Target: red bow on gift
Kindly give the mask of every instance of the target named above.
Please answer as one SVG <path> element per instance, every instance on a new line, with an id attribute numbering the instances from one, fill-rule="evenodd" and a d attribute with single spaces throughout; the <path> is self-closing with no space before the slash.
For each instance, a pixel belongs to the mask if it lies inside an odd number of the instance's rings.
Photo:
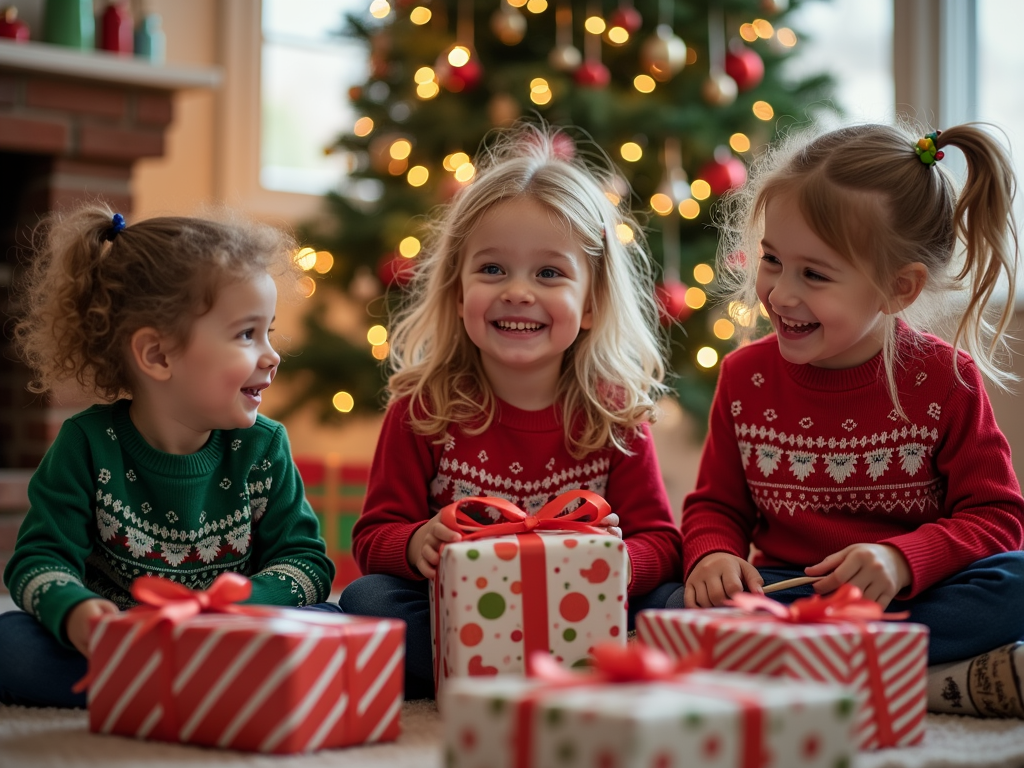
<path id="1" fill-rule="evenodd" d="M 230 572 L 222 574 L 215 579 L 207 591 L 193 590 L 185 586 L 161 577 L 141 576 L 132 583 L 131 592 L 139 605 L 129 610 L 137 614 L 149 614 L 141 624 L 132 642 L 136 643 L 157 625 L 163 622 L 173 625 L 199 614 L 208 612 L 240 614 L 254 616 L 272 615 L 267 610 L 256 607 L 235 605 L 250 596 L 252 587 L 248 578 L 238 573 Z M 92 679 L 93 671 L 90 667 L 88 674 L 74 685 L 72 690 L 77 693 L 87 689 Z"/>
<path id="2" fill-rule="evenodd" d="M 769 597 L 743 592 L 726 601 L 726 605 L 734 606 L 748 613 L 766 612 L 778 620 L 790 623 L 814 623 L 848 621 L 858 622 L 905 619 L 909 616 L 908 612 L 886 613 L 878 603 L 864 598 L 862 592 L 858 587 L 848 584 L 844 584 L 826 597 L 818 595 L 798 599 L 788 606 Z"/>
<path id="3" fill-rule="evenodd" d="M 462 534 L 462 541 L 538 531 L 574 531 L 584 533 L 608 533 L 604 529 L 596 527 L 611 511 L 610 504 L 598 495 L 587 490 L 573 490 L 561 494 L 546 504 L 534 515 L 530 515 L 507 500 L 499 497 L 466 497 L 443 508 L 440 513 L 442 522 L 449 528 Z M 464 512 L 462 508 L 470 506 L 494 508 L 500 512 L 505 522 L 479 523 Z M 575 500 L 582 500 L 583 504 L 563 515 L 565 507 Z"/>

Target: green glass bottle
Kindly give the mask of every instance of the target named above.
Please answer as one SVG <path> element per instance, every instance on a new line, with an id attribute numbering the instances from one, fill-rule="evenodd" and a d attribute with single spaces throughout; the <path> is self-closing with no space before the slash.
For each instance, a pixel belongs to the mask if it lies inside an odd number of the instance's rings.
<path id="1" fill-rule="evenodd" d="M 46 0 L 44 8 L 43 39 L 47 42 L 87 50 L 95 48 L 95 25 L 92 0 Z"/>

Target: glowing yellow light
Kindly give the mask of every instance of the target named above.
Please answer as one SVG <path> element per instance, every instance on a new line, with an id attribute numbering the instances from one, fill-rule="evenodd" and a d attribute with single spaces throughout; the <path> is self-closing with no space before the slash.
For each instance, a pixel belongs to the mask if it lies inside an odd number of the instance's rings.
<path id="1" fill-rule="evenodd" d="M 547 9 L 548 5 L 547 0 L 527 0 L 526 8 L 530 13 L 538 14 L 542 13 Z"/>
<path id="2" fill-rule="evenodd" d="M 796 45 L 798 40 L 794 31 L 786 27 L 781 27 L 776 32 L 776 38 L 784 47 L 792 47 Z"/>
<path id="3" fill-rule="evenodd" d="M 410 16 L 410 21 L 417 25 L 423 25 L 429 22 L 432 16 L 431 11 L 427 8 L 422 6 L 418 6 L 411 11 Z"/>
<path id="4" fill-rule="evenodd" d="M 748 137 L 742 133 L 735 133 L 730 136 L 729 144 L 732 149 L 739 153 L 746 152 L 750 149 L 751 143 Z"/>
<path id="5" fill-rule="evenodd" d="M 509 5 L 517 8 L 522 7 L 527 4 L 527 0 L 507 0 Z"/>
<path id="6" fill-rule="evenodd" d="M 745 23 L 740 26 L 739 33 L 742 39 L 748 42 L 752 42 L 757 39 L 758 36 L 754 25 L 750 23 Z"/>
<path id="7" fill-rule="evenodd" d="M 353 129 L 354 134 L 359 137 L 364 137 L 370 134 L 374 128 L 374 123 L 372 119 L 364 116 L 356 120 Z"/>
<path id="8" fill-rule="evenodd" d="M 599 35 L 605 31 L 606 23 L 603 18 L 596 16 L 592 16 L 587 18 L 584 25 L 587 31 L 592 34 Z"/>
<path id="9" fill-rule="evenodd" d="M 530 85 L 531 91 L 542 91 L 549 90 L 549 85 L 547 80 L 540 77 L 532 79 Z"/>
<path id="10" fill-rule="evenodd" d="M 697 282 L 706 285 L 714 280 L 714 271 L 711 266 L 702 263 L 695 266 L 693 272 L 694 277 Z"/>
<path id="11" fill-rule="evenodd" d="M 656 84 L 654 79 L 648 75 L 642 74 L 636 77 L 633 82 L 635 89 L 642 93 L 651 93 L 655 88 Z"/>
<path id="12" fill-rule="evenodd" d="M 294 256 L 295 263 L 304 271 L 308 271 L 314 267 L 316 263 L 316 253 L 315 249 L 308 247 L 304 247 L 297 251 Z"/>
<path id="13" fill-rule="evenodd" d="M 735 323 L 744 327 L 749 327 L 753 326 L 758 317 L 751 307 L 746 306 L 739 302 L 734 301 L 729 304 L 727 310 L 727 314 Z"/>
<path id="14" fill-rule="evenodd" d="M 372 347 L 371 353 L 374 358 L 378 360 L 383 360 L 387 358 L 389 353 L 389 345 L 387 342 Z"/>
<path id="15" fill-rule="evenodd" d="M 411 152 L 411 143 L 405 139 L 398 139 L 391 144 L 389 151 L 391 157 L 396 160 L 400 160 L 407 159 Z"/>
<path id="16" fill-rule="evenodd" d="M 453 172 L 470 160 L 469 156 L 463 152 L 456 152 L 444 157 L 443 166 L 446 170 Z"/>
<path id="17" fill-rule="evenodd" d="M 711 192 L 709 183 L 701 179 L 696 179 L 690 186 L 692 196 L 698 200 L 705 200 L 710 196 Z"/>
<path id="18" fill-rule="evenodd" d="M 391 12 L 391 7 L 387 0 L 373 0 L 370 5 L 369 11 L 374 18 L 381 19 L 385 18 Z"/>
<path id="19" fill-rule="evenodd" d="M 616 235 L 620 242 L 624 244 L 628 244 L 634 240 L 634 232 L 627 224 L 622 223 L 617 225 L 616 226 Z"/>
<path id="20" fill-rule="evenodd" d="M 606 191 L 604 194 L 608 200 L 612 203 L 612 205 L 617 207 L 620 204 L 621 200 L 620 196 L 615 193 L 611 191 Z"/>
<path id="21" fill-rule="evenodd" d="M 726 319 L 723 318 L 716 321 L 713 326 L 713 332 L 716 337 L 720 339 L 725 340 L 732 338 L 735 332 L 735 327 L 733 323 Z"/>
<path id="22" fill-rule="evenodd" d="M 769 314 L 766 308 L 763 303 L 759 303 L 759 313 L 763 318 L 767 319 L 769 318 Z"/>
<path id="23" fill-rule="evenodd" d="M 699 349 L 696 356 L 697 363 L 703 367 L 709 369 L 715 366 L 718 361 L 718 354 L 716 350 L 706 346 Z"/>
<path id="24" fill-rule="evenodd" d="M 544 91 L 531 91 L 530 98 L 533 103 L 540 105 L 544 105 L 548 103 L 552 100 L 552 94 L 550 90 Z"/>
<path id="25" fill-rule="evenodd" d="M 448 61 L 450 65 L 457 68 L 464 66 L 470 59 L 470 50 L 464 46 L 457 45 L 452 48 L 448 55 Z"/>
<path id="26" fill-rule="evenodd" d="M 472 163 L 466 162 L 457 167 L 454 175 L 457 180 L 461 182 L 469 182 L 474 176 L 476 171 Z"/>
<path id="27" fill-rule="evenodd" d="M 629 33 L 626 29 L 616 26 L 610 28 L 608 31 L 608 38 L 609 42 L 615 45 L 621 45 L 626 43 L 629 39 Z"/>
<path id="28" fill-rule="evenodd" d="M 697 287 L 689 287 L 684 294 L 684 301 L 686 305 L 693 309 L 699 309 L 706 304 L 707 298 L 705 291 Z"/>
<path id="29" fill-rule="evenodd" d="M 433 82 L 436 76 L 434 70 L 430 67 L 425 66 L 419 68 L 414 75 L 414 81 L 418 84 Z"/>
<path id="30" fill-rule="evenodd" d="M 639 144 L 632 142 L 626 142 L 621 146 L 620 151 L 621 156 L 628 162 L 638 162 L 642 157 L 643 151 Z"/>
<path id="31" fill-rule="evenodd" d="M 315 261 L 314 268 L 317 273 L 321 274 L 325 274 L 330 271 L 334 264 L 334 257 L 329 251 L 317 251 L 315 257 Z"/>
<path id="32" fill-rule="evenodd" d="M 367 339 L 371 345 L 376 346 L 384 343 L 387 341 L 388 337 L 387 329 L 381 325 L 374 325 L 367 331 Z"/>
<path id="33" fill-rule="evenodd" d="M 763 39 L 770 39 L 774 34 L 774 29 L 772 24 L 766 20 L 762 19 L 755 19 L 753 23 L 757 36 Z"/>
<path id="34" fill-rule="evenodd" d="M 396 176 L 403 175 L 408 167 L 408 159 L 392 159 L 388 165 L 388 171 L 391 175 Z"/>
<path id="35" fill-rule="evenodd" d="M 413 236 L 408 236 L 399 243 L 399 252 L 402 257 L 407 258 L 413 258 L 418 255 L 421 249 L 421 243 L 419 239 Z"/>
<path id="36" fill-rule="evenodd" d="M 680 202 L 678 208 L 679 213 L 683 218 L 691 220 L 697 217 L 700 212 L 700 206 L 696 199 L 689 198 Z"/>
<path id="37" fill-rule="evenodd" d="M 419 187 L 426 183 L 429 177 L 429 171 L 425 166 L 417 165 L 408 170 L 407 180 L 410 185 L 414 187 Z"/>
<path id="38" fill-rule="evenodd" d="M 418 85 L 416 88 L 417 97 L 423 100 L 428 100 L 434 98 L 440 91 L 440 87 L 435 83 L 431 82 Z"/>
<path id="39" fill-rule="evenodd" d="M 656 193 L 651 197 L 650 204 L 654 211 L 661 215 L 667 215 L 673 211 L 674 205 L 673 201 L 667 194 L 661 193 Z"/>
<path id="40" fill-rule="evenodd" d="M 310 297 L 316 292 L 316 285 L 313 279 L 308 276 L 303 276 L 299 281 L 299 290 L 306 299 Z"/>
<path id="41" fill-rule="evenodd" d="M 346 413 L 350 412 L 354 406 L 354 398 L 347 392 L 343 391 L 339 391 L 332 397 L 332 404 L 339 412 Z"/>
<path id="42" fill-rule="evenodd" d="M 764 121 L 771 120 L 774 116 L 774 111 L 770 104 L 764 101 L 756 101 L 751 108 L 756 117 Z"/>

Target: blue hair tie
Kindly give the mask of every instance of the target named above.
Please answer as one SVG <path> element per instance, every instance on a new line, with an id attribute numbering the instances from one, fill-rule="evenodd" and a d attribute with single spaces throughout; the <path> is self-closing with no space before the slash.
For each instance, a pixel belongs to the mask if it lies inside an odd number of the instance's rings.
<path id="1" fill-rule="evenodd" d="M 105 232 L 103 239 L 108 241 L 113 242 L 120 232 L 125 229 L 126 225 L 123 215 L 119 213 L 113 214 L 111 227 Z"/>

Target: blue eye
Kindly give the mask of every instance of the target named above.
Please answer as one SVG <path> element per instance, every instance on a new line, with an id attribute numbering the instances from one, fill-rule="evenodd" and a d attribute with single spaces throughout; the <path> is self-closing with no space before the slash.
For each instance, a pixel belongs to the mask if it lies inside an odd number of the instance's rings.
<path id="1" fill-rule="evenodd" d="M 502 274 L 502 270 L 498 265 L 492 264 L 488 264 L 483 266 L 481 270 L 482 274 L 494 275 L 498 275 Z"/>
<path id="2" fill-rule="evenodd" d="M 250 341 L 252 340 L 256 329 L 251 328 L 245 330 L 239 334 L 239 337 L 245 340 Z"/>
<path id="3" fill-rule="evenodd" d="M 538 276 L 545 279 L 550 279 L 559 277 L 561 274 L 559 271 L 553 268 L 547 267 L 539 271 Z"/>

